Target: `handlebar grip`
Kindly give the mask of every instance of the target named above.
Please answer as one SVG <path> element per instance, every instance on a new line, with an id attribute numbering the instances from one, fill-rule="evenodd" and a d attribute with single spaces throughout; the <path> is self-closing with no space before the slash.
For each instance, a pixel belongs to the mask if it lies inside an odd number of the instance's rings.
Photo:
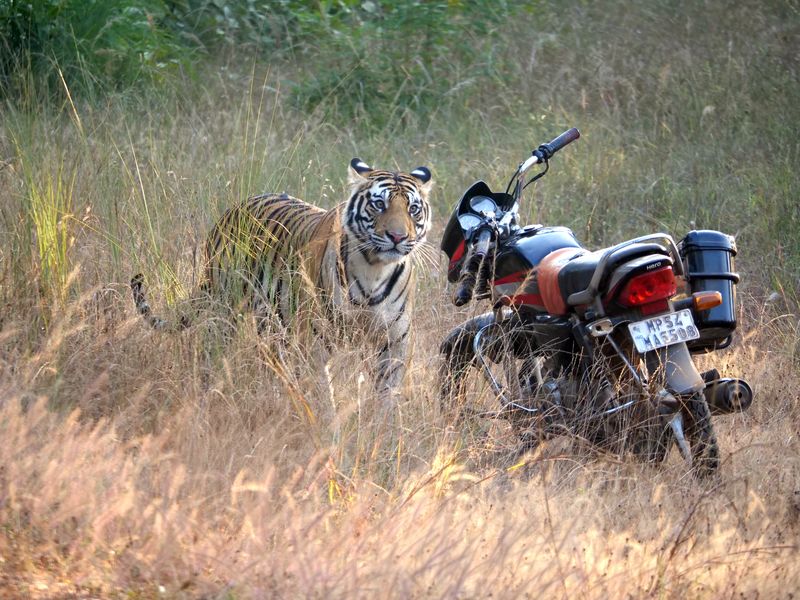
<path id="1" fill-rule="evenodd" d="M 476 266 L 479 266 L 487 254 L 488 252 L 491 241 L 491 237 L 492 231 L 489 229 L 481 229 L 478 233 L 473 249 L 472 261 L 476 261 Z"/>
<path id="2" fill-rule="evenodd" d="M 477 233 L 477 237 L 472 248 L 470 255 L 465 263 L 455 291 L 452 300 L 454 305 L 458 306 L 462 306 L 468 303 L 472 299 L 479 272 L 489 249 L 492 233 L 490 229 L 482 229 Z"/>
<path id="3" fill-rule="evenodd" d="M 576 140 L 580 137 L 580 133 L 578 129 L 573 127 L 563 133 L 547 144 L 553 153 L 559 151 L 560 149 Z"/>
<path id="4" fill-rule="evenodd" d="M 540 160 L 549 160 L 554 154 L 567 145 L 576 140 L 580 137 L 580 131 L 576 128 L 571 128 L 560 135 L 548 143 L 540 145 L 533 154 L 539 157 Z"/>

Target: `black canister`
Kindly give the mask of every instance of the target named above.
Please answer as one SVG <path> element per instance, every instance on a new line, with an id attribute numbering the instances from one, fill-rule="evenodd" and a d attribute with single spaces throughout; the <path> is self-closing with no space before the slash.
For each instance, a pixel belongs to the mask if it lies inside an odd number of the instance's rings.
<path id="1" fill-rule="evenodd" d="M 727 346 L 736 327 L 736 304 L 735 287 L 740 278 L 734 270 L 734 257 L 737 252 L 734 237 L 718 231 L 708 230 L 696 230 L 688 233 L 679 244 L 679 249 L 685 265 L 687 276 L 692 292 L 719 291 L 722 297 L 722 305 L 701 312 L 697 324 L 701 337 L 688 344 L 691 350 L 711 349 Z"/>

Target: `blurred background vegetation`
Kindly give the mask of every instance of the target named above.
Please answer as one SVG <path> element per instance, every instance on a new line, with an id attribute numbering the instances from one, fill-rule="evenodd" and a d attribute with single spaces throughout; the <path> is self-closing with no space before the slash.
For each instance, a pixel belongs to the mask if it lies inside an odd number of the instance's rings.
<path id="1" fill-rule="evenodd" d="M 2 160 L 24 175 L 2 215 L 11 248 L 30 248 L 38 226 L 31 208 L 46 190 L 67 191 L 83 200 L 52 197 L 51 210 L 77 214 L 91 206 L 114 261 L 106 279 L 119 280 L 130 267 L 120 255 L 148 230 L 152 247 L 135 255 L 171 280 L 159 227 L 199 209 L 212 213 L 196 229 L 203 230 L 220 206 L 277 185 L 325 204 L 327 181 L 339 181 L 350 154 L 405 167 L 418 160 L 433 166 L 440 190 L 436 198 L 440 221 L 463 188 L 478 177 L 500 186 L 531 147 L 575 125 L 585 137 L 560 160 L 558 175 L 546 179 L 528 208 L 531 218 L 573 227 L 587 244 L 596 246 L 660 228 L 679 236 L 692 227 L 722 229 L 738 236 L 743 263 L 752 265 L 759 289 L 796 303 L 800 286 L 800 225 L 797 124 L 800 120 L 800 18 L 797 0 L 726 2 L 588 2 L 581 0 L 518 2 L 475 0 L 0 0 L 0 94 L 3 116 Z M 176 171 L 156 156 L 176 162 L 183 148 L 185 157 L 183 197 L 158 192 L 169 201 L 157 211 L 144 211 L 149 185 L 160 186 L 132 168 L 129 154 L 148 160 L 156 175 Z M 115 155 L 125 163 L 124 178 L 138 181 L 139 199 L 123 200 L 113 176 Z M 60 241 L 56 254 L 68 263 L 64 235 L 37 236 Z M 57 268 L 40 251 L 36 273 Z M 121 220 L 118 203 L 137 213 Z M 197 140 L 211 140 L 212 148 L 197 149 Z"/>
<path id="2" fill-rule="evenodd" d="M 33 77 L 39 84 L 46 83 L 52 88 L 60 88 L 62 75 L 74 91 L 94 98 L 110 91 L 161 83 L 177 73 L 195 78 L 221 55 L 237 62 L 278 61 L 302 64 L 308 68 L 301 80 L 292 82 L 292 98 L 299 107 L 307 110 L 319 107 L 326 116 L 345 119 L 367 114 L 371 121 L 383 124 L 400 106 L 421 116 L 429 113 L 445 92 L 462 83 L 459 72 L 473 80 L 498 74 L 489 63 L 495 41 L 492 37 L 497 27 L 518 12 L 532 12 L 532 8 L 510 8 L 506 2 L 470 1 L 395 2 L 368 0 L 313 1 L 309 0 L 86 0 L 8 0 L 0 4 L 0 39 L 4 48 L 1 76 L 7 96 L 26 91 Z"/>

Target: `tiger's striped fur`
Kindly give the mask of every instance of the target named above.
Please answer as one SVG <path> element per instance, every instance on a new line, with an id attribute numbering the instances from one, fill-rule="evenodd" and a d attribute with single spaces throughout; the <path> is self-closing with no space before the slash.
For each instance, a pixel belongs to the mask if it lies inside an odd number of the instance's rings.
<path id="1" fill-rule="evenodd" d="M 379 348 L 375 372 L 376 387 L 379 392 L 394 391 L 403 380 L 406 365 L 414 275 L 412 253 L 424 243 L 430 227 L 430 206 L 428 200 L 431 183 L 430 171 L 424 166 L 407 173 L 373 169 L 357 158 L 352 160 L 349 181 L 351 189 L 348 200 L 327 211 L 285 194 L 258 195 L 227 211 L 211 230 L 206 243 L 206 262 L 201 291 L 230 304 L 241 303 L 263 318 L 275 311 L 287 325 L 303 310 L 321 305 L 330 316 L 341 317 L 345 325 L 362 329 Z M 138 275 L 130 281 L 137 310 L 153 327 L 166 327 L 166 321 L 152 315 L 144 294 L 142 276 Z"/>

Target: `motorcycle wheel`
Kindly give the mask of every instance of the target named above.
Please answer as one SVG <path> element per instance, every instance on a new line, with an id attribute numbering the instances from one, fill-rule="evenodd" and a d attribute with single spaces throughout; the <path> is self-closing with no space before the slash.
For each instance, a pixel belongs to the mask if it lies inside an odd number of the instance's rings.
<path id="1" fill-rule="evenodd" d="M 513 351 L 509 348 L 504 353 L 502 360 L 502 376 L 501 383 L 514 406 L 504 406 L 502 413 L 509 422 L 521 446 L 520 451 L 532 450 L 545 440 L 565 432 L 567 427 L 564 421 L 563 408 L 556 397 L 550 396 L 543 390 L 537 390 L 533 372 L 538 361 L 541 360 L 539 370 L 544 363 L 544 358 L 534 356 L 523 359 L 514 358 Z M 535 409 L 535 413 L 527 412 L 527 409 Z M 548 373 L 547 369 L 543 368 L 544 373 Z"/>
<path id="2" fill-rule="evenodd" d="M 660 417 L 654 415 L 638 425 L 632 434 L 631 452 L 636 459 L 643 462 L 654 464 L 658 464 L 664 461 L 672 448 L 674 441 L 674 436 L 671 430 Z M 641 399 L 641 403 L 650 403 L 649 399 Z"/>
<path id="3" fill-rule="evenodd" d="M 655 464 L 663 462 L 673 446 L 674 436 L 666 421 L 656 410 L 657 403 L 653 401 L 653 395 L 658 388 L 658 383 L 643 386 L 641 382 L 647 382 L 649 373 L 642 370 L 644 366 L 635 353 L 628 337 L 616 338 L 616 346 L 609 345 L 608 338 L 600 340 L 593 359 L 594 367 L 590 373 L 587 386 L 589 390 L 608 385 L 613 392 L 612 399 L 617 406 L 633 404 L 630 408 L 620 411 L 606 419 L 606 427 L 592 440 L 593 444 L 619 454 L 627 454 L 640 462 Z M 617 352 L 620 347 L 625 352 L 627 360 L 623 361 Z M 600 405 L 600 410 L 613 409 L 613 405 Z M 635 375 L 631 372 L 631 365 L 636 370 Z"/>
<path id="4" fill-rule="evenodd" d="M 686 426 L 686 436 L 689 443 L 692 457 L 692 465 L 695 475 L 700 478 L 706 478 L 715 474 L 719 468 L 720 454 L 717 439 L 713 427 L 710 410 L 703 392 L 697 392 L 686 401 L 685 408 L 688 418 Z"/>
<path id="5" fill-rule="evenodd" d="M 439 392 L 439 406 L 442 413 L 450 416 L 457 415 L 462 407 L 467 378 L 471 365 L 469 361 L 459 360 L 460 357 L 447 355 L 444 359 L 439 368 L 438 382 Z"/>
<path id="6" fill-rule="evenodd" d="M 517 451 L 532 450 L 544 439 L 553 435 L 547 426 L 555 418 L 556 408 L 545 411 L 546 417 L 542 416 L 542 407 L 537 406 L 536 416 L 528 410 L 533 408 L 534 400 L 531 396 L 531 375 L 529 370 L 535 357 L 519 358 L 515 354 L 513 337 L 501 331 L 491 331 L 486 334 L 484 362 L 479 361 L 472 349 L 475 334 L 486 323 L 475 320 L 453 331 L 444 342 L 440 350 L 443 359 L 439 370 L 439 397 L 441 410 L 450 420 L 460 420 L 471 415 L 503 419 L 508 422 L 520 446 Z M 496 393 L 494 398 L 488 397 L 486 407 L 467 406 L 466 391 L 470 377 L 478 377 L 478 386 L 489 386 L 489 395 Z"/>

